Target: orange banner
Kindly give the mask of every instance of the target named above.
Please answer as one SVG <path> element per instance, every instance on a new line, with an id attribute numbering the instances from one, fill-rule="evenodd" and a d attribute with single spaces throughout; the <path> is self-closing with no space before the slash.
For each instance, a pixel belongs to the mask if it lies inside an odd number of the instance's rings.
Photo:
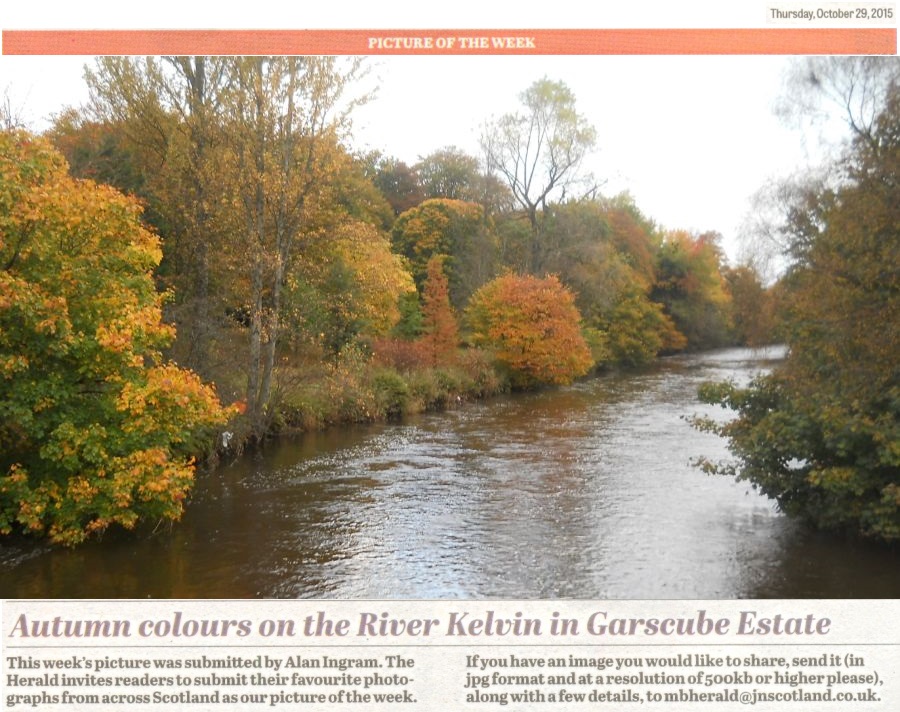
<path id="1" fill-rule="evenodd" d="M 895 55 L 897 50 L 897 28 L 837 29 L 768 28 L 764 29 L 638 29 L 576 30 L 572 29 L 488 30 L 179 30 L 3 30 L 1 52 L 5 55 L 412 55 L 740 55 L 760 54 L 783 55 Z"/>

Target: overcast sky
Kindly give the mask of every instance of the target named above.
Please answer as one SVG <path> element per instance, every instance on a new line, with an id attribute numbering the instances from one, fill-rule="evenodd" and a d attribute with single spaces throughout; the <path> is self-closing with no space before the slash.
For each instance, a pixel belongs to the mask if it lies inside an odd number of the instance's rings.
<path id="1" fill-rule="evenodd" d="M 355 113 L 354 131 L 355 148 L 373 148 L 411 163 L 435 150 L 453 145 L 478 156 L 478 137 L 485 121 L 518 108 L 518 94 L 541 77 L 564 81 L 574 92 L 579 110 L 597 130 L 598 144 L 587 165 L 604 184 L 603 193 L 630 192 L 643 212 L 665 228 L 722 232 L 729 254 L 736 255 L 738 234 L 754 193 L 768 181 L 790 173 L 806 161 L 801 135 L 779 122 L 772 109 L 781 89 L 782 75 L 789 59 L 773 57 L 455 57 L 372 57 L 371 76 L 378 86 L 375 100 Z M 67 105 L 80 105 L 87 97 L 81 70 L 90 57 L 0 57 L 0 88 L 7 88 L 11 104 L 37 131 L 46 127 L 49 116 Z"/>
<path id="2" fill-rule="evenodd" d="M 772 109 L 781 92 L 783 75 L 790 58 L 759 56 L 431 56 L 370 57 L 371 70 L 379 88 L 375 100 L 355 113 L 354 148 L 373 148 L 411 163 L 430 152 L 452 145 L 478 156 L 478 137 L 485 121 L 518 108 L 518 94 L 542 77 L 565 82 L 575 93 L 578 109 L 597 130 L 598 144 L 586 167 L 602 182 L 605 195 L 628 191 L 644 213 L 664 228 L 721 232 L 730 257 L 738 256 L 741 226 L 751 208 L 752 195 L 768 182 L 790 174 L 808 163 L 802 135 L 779 122 Z M 49 117 L 66 106 L 78 106 L 88 98 L 81 71 L 91 57 L 0 57 L 0 91 L 6 90 L 12 107 L 38 132 L 47 127 Z"/>
<path id="3" fill-rule="evenodd" d="M 598 146 L 587 165 L 610 195 L 627 189 L 643 212 L 665 228 L 721 232 L 729 255 L 736 255 L 740 227 L 751 207 L 751 196 L 768 182 L 795 172 L 809 162 L 801 135 L 780 123 L 772 111 L 789 58 L 760 56 L 449 56 L 372 57 L 373 75 L 379 79 L 378 98 L 355 115 L 355 148 L 375 148 L 408 162 L 451 144 L 477 155 L 479 130 L 487 119 L 517 109 L 519 93 L 541 77 L 564 81 L 574 92 L 579 110 L 597 130 Z M 212 14 L 208 4 L 166 0 L 135 5 L 115 0 L 43 0 L 39 3 L 7 2 L 0 14 L 0 27 L 17 29 L 98 28 L 530 28 L 725 28 L 772 27 L 766 4 L 755 0 L 679 0 L 631 0 L 627 3 L 585 3 L 581 0 L 494 0 L 455 0 L 452 4 L 397 0 L 387 3 L 347 0 L 330 3 L 220 3 Z M 45 127 L 51 113 L 86 100 L 81 68 L 91 57 L 0 57 L 0 92 L 8 87 L 11 102 L 38 131 Z"/>
<path id="4" fill-rule="evenodd" d="M 603 192 L 613 194 L 627 189 L 644 212 L 662 226 L 700 231 L 715 230 L 725 235 L 732 255 L 740 224 L 750 208 L 750 197 L 769 180 L 790 174 L 807 160 L 801 136 L 778 121 L 772 107 L 781 90 L 782 74 L 789 60 L 767 57 L 481 57 L 379 59 L 374 71 L 382 78 L 378 99 L 356 115 L 357 141 L 409 161 L 449 144 L 477 153 L 478 137 L 484 121 L 518 108 L 518 94 L 542 76 L 565 82 L 574 92 L 579 110 L 597 130 L 598 145 L 588 164 L 593 174 L 605 183 Z"/>

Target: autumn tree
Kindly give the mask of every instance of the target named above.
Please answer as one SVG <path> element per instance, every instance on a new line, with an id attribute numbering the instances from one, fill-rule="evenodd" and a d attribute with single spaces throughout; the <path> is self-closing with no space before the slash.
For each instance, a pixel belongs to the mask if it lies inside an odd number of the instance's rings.
<path id="1" fill-rule="evenodd" d="M 742 251 L 739 257 L 741 264 L 751 265 L 768 282 L 775 281 L 790 265 L 795 236 L 785 225 L 784 218 L 802 202 L 808 186 L 816 182 L 833 182 L 841 176 L 841 167 L 831 165 L 831 161 L 842 154 L 850 140 L 872 142 L 876 120 L 885 105 L 890 87 L 900 83 L 900 64 L 895 57 L 864 56 L 801 57 L 792 61 L 785 73 L 781 95 L 776 104 L 776 113 L 789 125 L 797 129 L 799 137 L 819 165 L 779 180 L 767 182 L 754 196 L 752 209 L 742 228 Z"/>
<path id="2" fill-rule="evenodd" d="M 778 502 L 781 509 L 819 527 L 890 542 L 900 541 L 900 380 L 896 364 L 900 346 L 900 162 L 900 89 L 893 81 L 885 88 L 883 105 L 867 131 L 855 131 L 851 150 L 839 165 L 841 181 L 807 185 L 786 217 L 785 234 L 790 237 L 791 268 L 785 279 L 787 310 L 785 333 L 790 350 L 783 366 L 744 389 L 730 384 L 710 385 L 703 393 L 705 400 L 733 407 L 739 417 L 723 426 L 704 421 L 703 425 L 728 437 L 736 461 L 712 468 L 748 480 Z"/>
<path id="3" fill-rule="evenodd" d="M 339 344 L 371 323 L 370 302 L 372 276 L 340 251 L 339 233 L 346 235 L 364 222 L 386 226 L 392 219 L 387 203 L 344 149 L 349 114 L 361 98 L 348 96 L 347 88 L 360 75 L 360 60 L 320 57 L 166 57 L 137 60 L 106 58 L 89 77 L 98 116 L 126 127 L 132 147 L 139 147 L 149 167 L 151 204 L 163 206 L 166 241 L 162 275 L 175 289 L 176 301 L 170 313 L 187 334 L 189 351 L 176 350 L 187 362 L 216 366 L 204 354 L 215 354 L 226 362 L 215 374 L 233 382 L 235 369 L 246 374 L 246 413 L 251 438 L 261 438 L 275 414 L 274 388 L 286 326 L 316 322 L 315 314 L 296 315 L 303 306 L 288 299 L 315 295 L 310 307 L 322 304 L 324 296 L 336 296 L 327 318 L 330 343 Z M 211 349 L 239 334 L 246 337 L 245 349 Z"/>
<path id="4" fill-rule="evenodd" d="M 566 384 L 588 372 L 593 364 L 590 351 L 581 332 L 581 319 L 572 293 L 554 276 L 542 278 L 507 273 L 486 284 L 474 294 L 466 311 L 466 318 L 472 344 L 490 351 L 500 366 L 506 370 L 514 387 L 527 388 L 542 384 Z"/>
<path id="5" fill-rule="evenodd" d="M 420 204 L 425 198 L 416 170 L 397 158 L 377 154 L 369 157 L 369 169 L 370 177 L 374 185 L 382 194 L 391 206 L 396 216 Z"/>
<path id="6" fill-rule="evenodd" d="M 658 252 L 655 283 L 651 295 L 653 301 L 662 304 L 680 332 L 686 337 L 688 347 L 692 349 L 712 348 L 726 345 L 731 338 L 730 299 L 722 272 L 724 265 L 724 255 L 720 246 L 720 236 L 715 233 L 691 234 L 685 231 L 667 231 Z"/>
<path id="7" fill-rule="evenodd" d="M 382 231 L 389 233 L 396 217 L 392 206 L 374 183 L 370 164 L 367 156 L 347 152 L 345 158 L 336 162 L 335 168 L 333 196 L 336 210 L 343 212 L 347 219 L 369 223 Z"/>
<path id="8" fill-rule="evenodd" d="M 444 256 L 436 255 L 429 259 L 427 266 L 427 275 L 423 288 L 423 335 L 421 340 L 430 365 L 436 366 L 454 362 L 458 343 L 458 325 L 450 303 L 448 281 L 443 268 Z"/>
<path id="9" fill-rule="evenodd" d="M 286 342 L 312 339 L 329 355 L 338 354 L 343 347 L 357 339 L 386 336 L 401 320 L 401 305 L 404 299 L 415 295 L 416 288 L 403 258 L 392 252 L 389 237 L 370 223 L 348 219 L 338 223 L 329 229 L 328 238 L 317 242 L 314 259 L 298 260 L 286 279 L 283 318 Z"/>
<path id="10" fill-rule="evenodd" d="M 400 215 L 395 222 L 392 233 L 392 243 L 396 252 L 406 257 L 420 292 L 427 276 L 427 266 L 430 259 L 438 254 L 444 256 L 444 268 L 449 282 L 451 303 L 458 309 L 462 309 L 471 293 L 493 276 L 496 262 L 496 245 L 490 223 L 486 221 L 480 205 L 459 200 L 441 199 L 430 199 Z"/>
<path id="11" fill-rule="evenodd" d="M 624 199 L 612 200 L 577 200 L 554 205 L 545 220 L 543 269 L 559 275 L 561 281 L 575 293 L 577 305 L 591 336 L 595 359 L 601 365 L 639 365 L 650 361 L 662 350 L 677 350 L 684 342 L 660 304 L 650 300 L 650 292 L 655 278 L 653 262 L 656 236 L 651 224 L 639 220 L 636 209 L 631 208 Z"/>
<path id="12" fill-rule="evenodd" d="M 542 258 L 542 223 L 548 204 L 591 194 L 596 190 L 593 181 L 581 172 L 584 159 L 596 143 L 596 130 L 577 112 L 574 94 L 565 83 L 544 78 L 534 83 L 520 95 L 522 107 L 519 112 L 506 114 L 486 126 L 481 138 L 488 172 L 498 174 L 508 185 L 516 202 L 525 213 L 531 229 L 527 268 L 534 273 L 539 271 Z"/>
<path id="13" fill-rule="evenodd" d="M 226 416 L 213 391 L 191 373 L 163 360 L 160 352 L 173 338 L 173 329 L 161 322 L 162 296 L 156 291 L 151 272 L 161 260 L 159 239 L 141 226 L 139 205 L 111 188 L 69 178 L 63 159 L 43 140 L 21 133 L 0 133 L 0 532 L 20 531 L 48 536 L 53 542 L 73 544 L 115 525 L 132 528 L 141 520 L 177 520 L 193 480 L 193 456 L 204 449 L 211 429 L 223 423 Z"/>
<path id="14" fill-rule="evenodd" d="M 231 85 L 225 101 L 225 152 L 222 161 L 229 169 L 220 176 L 221 190 L 232 209 L 227 215 L 229 233 L 234 236 L 229 245 L 233 274 L 246 285 L 248 320 L 247 388 L 246 392 L 247 414 L 254 436 L 261 439 L 274 415 L 274 388 L 278 348 L 283 334 L 283 314 L 286 280 L 306 248 L 322 239 L 328 213 L 335 205 L 335 175 L 345 154 L 339 145 L 348 115 L 356 103 L 343 95 L 359 69 L 359 63 L 326 57 L 231 57 Z"/>
<path id="15" fill-rule="evenodd" d="M 750 265 L 741 265 L 724 269 L 724 275 L 730 296 L 732 325 L 735 341 L 740 344 L 755 347 L 775 342 L 777 332 L 776 301 L 774 290 L 765 286 L 755 268 Z"/>
<path id="16" fill-rule="evenodd" d="M 629 194 L 625 193 L 608 198 L 600 198 L 596 200 L 602 208 L 610 239 L 632 270 L 642 289 L 649 291 L 656 280 L 656 257 L 663 233 L 654 222 L 641 211 Z"/>
<path id="17" fill-rule="evenodd" d="M 392 252 L 389 237 L 367 222 L 345 222 L 337 228 L 333 237 L 335 255 L 352 269 L 358 297 L 355 307 L 362 325 L 361 333 L 370 336 L 385 336 L 400 320 L 399 304 L 404 295 L 415 292 L 415 285 L 402 257 Z"/>
<path id="18" fill-rule="evenodd" d="M 635 278 L 624 257 L 613 243 L 604 209 L 596 201 L 571 201 L 564 204 L 554 206 L 545 219 L 543 239 L 544 243 L 543 258 L 539 266 L 541 271 L 559 275 L 561 280 L 577 294 L 577 302 L 582 314 L 605 311 L 615 303 L 618 295 Z"/>

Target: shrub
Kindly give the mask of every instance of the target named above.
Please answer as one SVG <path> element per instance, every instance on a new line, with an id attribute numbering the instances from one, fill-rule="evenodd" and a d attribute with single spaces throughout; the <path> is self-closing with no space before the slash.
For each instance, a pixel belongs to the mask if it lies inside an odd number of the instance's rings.
<path id="1" fill-rule="evenodd" d="M 387 418 L 396 418 L 402 416 L 408 411 L 410 396 L 409 386 L 402 376 L 393 369 L 379 369 L 373 374 L 372 382 L 377 412 Z"/>
<path id="2" fill-rule="evenodd" d="M 390 338 L 383 338 L 372 341 L 373 363 L 378 366 L 389 367 L 404 372 L 422 367 L 426 362 L 427 358 L 426 347 L 422 341 L 409 341 L 404 339 Z"/>

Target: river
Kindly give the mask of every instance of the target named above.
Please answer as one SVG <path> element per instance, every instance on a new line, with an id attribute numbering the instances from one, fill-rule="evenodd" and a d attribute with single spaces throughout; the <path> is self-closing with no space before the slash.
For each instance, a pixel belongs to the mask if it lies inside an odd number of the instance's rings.
<path id="1" fill-rule="evenodd" d="M 733 349 L 666 359 L 645 372 L 596 378 L 565 388 L 464 404 L 448 412 L 422 415 L 403 422 L 339 429 L 285 440 L 200 477 L 183 521 L 151 534 L 116 534 L 69 551 L 20 541 L 0 545 L 0 597 L 433 598 L 889 598 L 900 597 L 899 552 L 811 532 L 783 516 L 746 483 L 704 474 L 689 463 L 694 456 L 727 457 L 723 440 L 691 428 L 684 415 L 725 412 L 699 404 L 696 389 L 702 381 L 730 378 L 742 383 L 770 364 L 775 352 Z"/>

